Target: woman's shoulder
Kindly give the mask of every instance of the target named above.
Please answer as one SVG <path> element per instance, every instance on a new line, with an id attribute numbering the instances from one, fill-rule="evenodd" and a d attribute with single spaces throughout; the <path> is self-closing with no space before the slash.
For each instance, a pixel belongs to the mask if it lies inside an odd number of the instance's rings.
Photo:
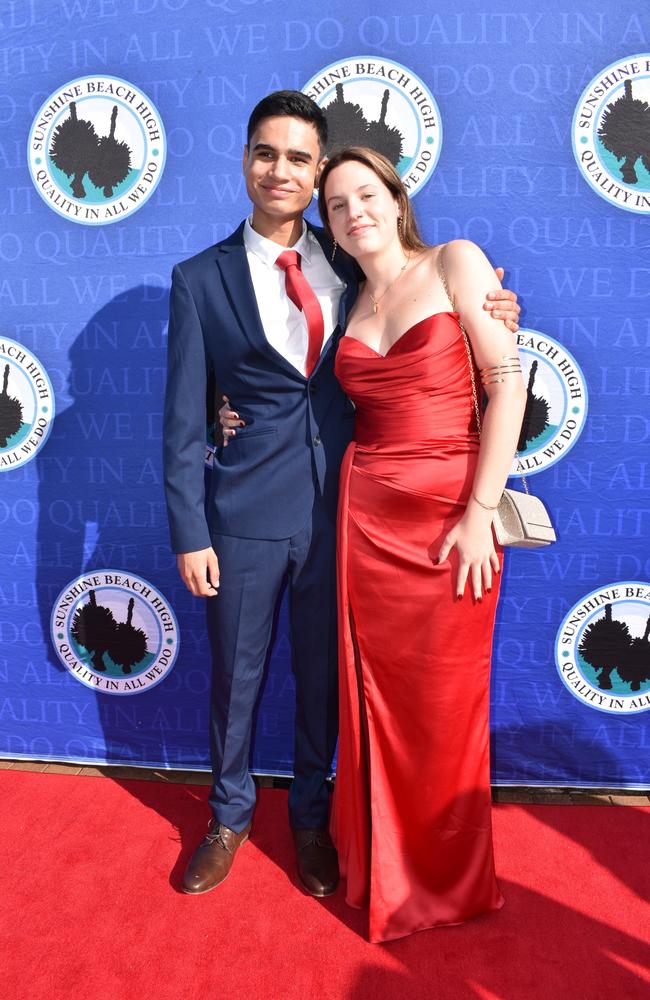
<path id="1" fill-rule="evenodd" d="M 470 240 L 462 239 L 454 239 L 445 244 L 442 244 L 439 249 L 445 261 L 453 264 L 457 262 L 464 263 L 486 258 L 484 251 L 476 244 Z"/>
<path id="2" fill-rule="evenodd" d="M 462 239 L 455 239 L 446 243 L 428 246 L 421 254 L 421 260 L 425 267 L 435 269 L 442 263 L 446 269 L 452 267 L 482 260 L 486 260 L 486 256 L 481 248 L 470 240 Z"/>
<path id="3" fill-rule="evenodd" d="M 493 270 L 492 266 L 483 250 L 476 244 L 471 241 L 457 238 L 442 246 L 439 260 L 451 286 L 458 290 L 469 281 L 478 287 L 482 279 L 489 274 L 493 277 Z"/>

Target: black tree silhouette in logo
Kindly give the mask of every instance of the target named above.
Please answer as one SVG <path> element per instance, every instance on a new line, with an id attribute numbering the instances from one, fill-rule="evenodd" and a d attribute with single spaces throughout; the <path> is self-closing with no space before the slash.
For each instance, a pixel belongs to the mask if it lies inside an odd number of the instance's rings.
<path id="1" fill-rule="evenodd" d="M 403 137 L 398 129 L 388 126 L 385 121 L 390 93 L 389 89 L 384 89 L 379 120 L 368 123 L 361 106 L 345 100 L 342 84 L 336 84 L 336 98 L 325 109 L 329 138 L 327 150 L 328 156 L 342 147 L 352 145 L 368 146 L 383 154 L 396 166 L 402 156 Z"/>
<path id="2" fill-rule="evenodd" d="M 76 198 L 86 198 L 86 193 L 83 183 L 83 178 L 93 165 L 97 156 L 98 140 L 93 124 L 87 120 L 77 118 L 76 103 L 70 102 L 70 116 L 55 128 L 49 155 L 56 166 L 71 178 L 71 191 Z"/>
<path id="3" fill-rule="evenodd" d="M 99 139 L 95 158 L 88 171 L 90 179 L 95 186 L 103 189 L 104 197 L 111 197 L 113 193 L 113 188 L 124 180 L 128 175 L 131 165 L 130 159 L 132 151 L 126 143 L 115 139 L 115 130 L 118 111 L 117 105 L 112 109 L 110 132 L 108 136 L 103 136 Z"/>
<path id="4" fill-rule="evenodd" d="M 23 408 L 20 400 L 8 394 L 8 384 L 10 369 L 10 365 L 7 363 L 4 370 L 2 392 L 0 392 L 0 447 L 6 447 L 9 438 L 13 436 L 21 427 L 23 415 Z"/>
<path id="5" fill-rule="evenodd" d="M 621 665 L 628 654 L 631 638 L 628 626 L 625 622 L 612 619 L 612 604 L 605 604 L 605 616 L 587 626 L 579 644 L 578 651 L 584 660 L 600 673 L 598 683 L 599 689 L 608 690 L 612 689 L 611 671 L 617 669 L 620 675 Z"/>
<path id="6" fill-rule="evenodd" d="M 325 110 L 328 129 L 328 138 L 327 155 L 331 156 L 333 152 L 345 146 L 366 145 L 368 124 L 360 105 L 344 100 L 343 84 L 336 84 L 336 97 Z"/>
<path id="7" fill-rule="evenodd" d="M 533 394 L 533 387 L 538 366 L 537 359 L 531 365 L 527 390 L 527 397 L 519 440 L 517 446 L 517 451 L 524 451 L 528 443 L 540 435 L 549 425 L 549 405 L 543 397 Z"/>
<path id="8" fill-rule="evenodd" d="M 621 169 L 623 182 L 635 185 L 638 181 L 635 165 L 638 158 L 643 155 L 645 168 L 650 169 L 650 107 L 647 102 L 632 97 L 632 81 L 626 80 L 624 86 L 624 95 L 607 105 L 598 131 L 598 135 L 606 149 L 618 159 L 624 159 Z"/>
<path id="9" fill-rule="evenodd" d="M 90 590 L 89 595 L 89 602 L 77 609 L 74 615 L 71 629 L 71 633 L 76 642 L 92 653 L 91 661 L 95 669 L 102 672 L 106 670 L 103 660 L 103 655 L 107 648 L 115 628 L 115 621 L 110 608 L 97 604 L 95 590 Z"/>
<path id="10" fill-rule="evenodd" d="M 643 637 L 632 639 L 621 663 L 617 668 L 620 678 L 630 684 L 632 691 L 639 691 L 642 682 L 650 679 L 650 617 L 649 615 Z"/>
<path id="11" fill-rule="evenodd" d="M 124 674 L 131 673 L 132 666 L 142 660 L 147 652 L 147 638 L 144 631 L 131 625 L 134 605 L 134 598 L 130 598 L 129 602 L 126 622 L 120 622 L 115 625 L 107 646 L 108 653 L 115 664 L 121 666 Z"/>
<path id="12" fill-rule="evenodd" d="M 401 158 L 403 138 L 399 130 L 387 125 L 385 120 L 390 94 L 388 87 L 384 92 L 382 99 L 380 118 L 376 121 L 369 123 L 367 133 L 366 143 L 372 148 L 381 153 L 395 166 Z"/>

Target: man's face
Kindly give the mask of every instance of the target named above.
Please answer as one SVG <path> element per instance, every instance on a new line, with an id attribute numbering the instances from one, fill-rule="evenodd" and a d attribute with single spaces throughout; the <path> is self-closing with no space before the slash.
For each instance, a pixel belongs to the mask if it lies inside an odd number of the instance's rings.
<path id="1" fill-rule="evenodd" d="M 279 223 L 299 216 L 310 204 L 318 172 L 322 165 L 317 132 L 314 126 L 303 120 L 287 116 L 275 116 L 262 119 L 244 152 L 243 169 L 248 194 L 254 206 L 257 214 Z"/>

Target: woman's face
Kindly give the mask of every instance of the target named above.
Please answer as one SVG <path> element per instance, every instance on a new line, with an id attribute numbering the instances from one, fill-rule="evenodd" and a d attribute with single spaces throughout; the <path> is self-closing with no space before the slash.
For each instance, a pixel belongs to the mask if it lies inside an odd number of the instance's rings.
<path id="1" fill-rule="evenodd" d="M 399 243 L 397 220 L 399 213 L 397 200 L 383 182 L 372 169 L 357 161 L 346 161 L 335 167 L 327 177 L 325 184 L 325 199 L 331 231 L 338 244 L 351 255 L 356 258 L 387 249 L 395 242 Z"/>

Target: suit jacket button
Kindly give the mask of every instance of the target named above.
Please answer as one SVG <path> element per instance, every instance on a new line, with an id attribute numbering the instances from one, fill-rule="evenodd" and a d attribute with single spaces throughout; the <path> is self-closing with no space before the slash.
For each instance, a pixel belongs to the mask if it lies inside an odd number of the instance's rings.
<path id="1" fill-rule="evenodd" d="M 313 383 L 311 383 L 309 387 L 309 390 L 311 394 L 315 394 L 317 391 L 317 384 Z"/>
<path id="2" fill-rule="evenodd" d="M 321 441 L 321 439 L 319 435 L 315 435 L 313 438 L 313 444 L 316 446 L 320 445 Z"/>

